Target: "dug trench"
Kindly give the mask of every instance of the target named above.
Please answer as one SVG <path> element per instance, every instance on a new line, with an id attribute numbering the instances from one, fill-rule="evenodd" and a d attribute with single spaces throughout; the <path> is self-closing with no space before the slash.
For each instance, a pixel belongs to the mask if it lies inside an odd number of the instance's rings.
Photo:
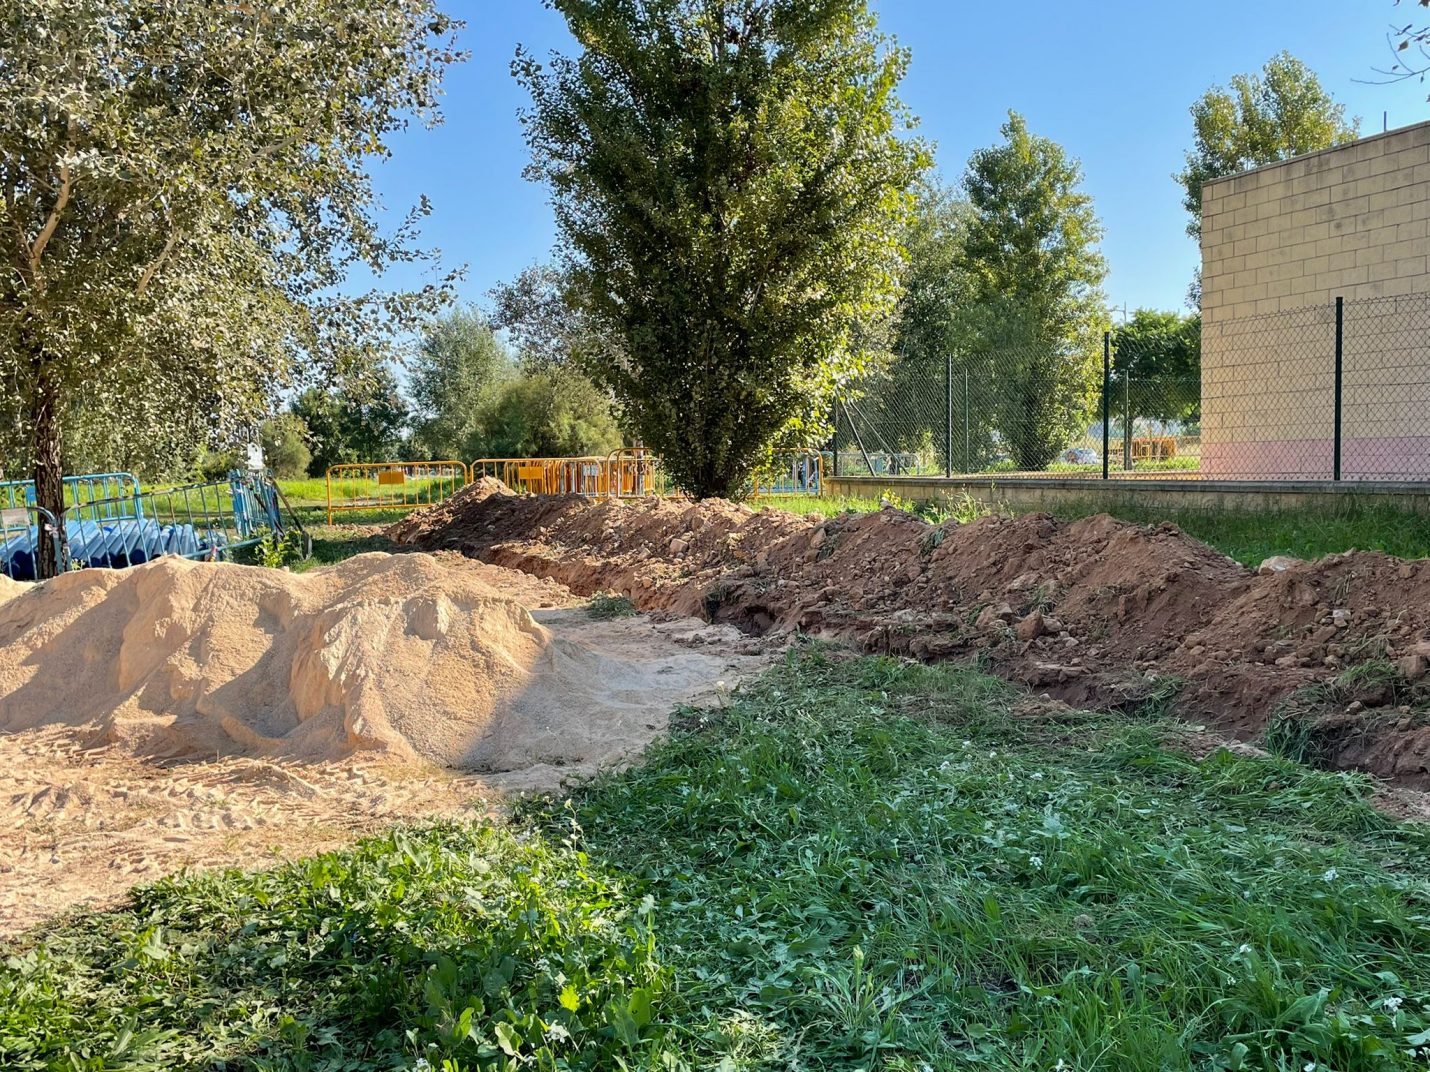
<path id="1" fill-rule="evenodd" d="M 703 617 L 757 635 L 801 633 L 920 660 L 972 659 L 1051 698 L 1139 715 L 1171 711 L 1242 741 L 1277 745 L 1321 766 L 1368 771 L 1403 786 L 1430 787 L 1430 563 L 1354 551 L 1311 562 L 1279 559 L 1253 571 L 1167 524 L 1143 527 L 1103 515 L 1067 523 L 1042 514 L 932 524 L 899 509 L 827 519 L 722 502 L 625 501 L 517 495 L 495 480 L 481 480 L 439 506 L 413 515 L 387 530 L 394 542 L 416 550 L 446 550 L 557 582 L 580 594 L 620 592 L 642 610 Z"/>

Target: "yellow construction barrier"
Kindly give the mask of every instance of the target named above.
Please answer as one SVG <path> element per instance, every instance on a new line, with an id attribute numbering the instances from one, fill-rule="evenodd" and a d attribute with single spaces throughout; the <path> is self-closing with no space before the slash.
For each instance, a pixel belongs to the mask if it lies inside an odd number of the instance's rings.
<path id="1" fill-rule="evenodd" d="M 575 494 L 597 496 L 605 494 L 607 485 L 606 459 L 597 456 L 559 458 L 486 458 L 473 461 L 470 466 L 472 480 L 485 476 L 500 480 L 513 490 L 538 495 Z"/>
<path id="2" fill-rule="evenodd" d="M 683 494 L 675 489 L 666 472 L 660 456 L 642 447 L 625 447 L 604 457 L 528 458 L 482 458 L 469 463 L 470 478 L 492 477 L 501 481 L 514 491 L 535 495 L 576 495 L 623 498 L 665 497 L 684 498 Z M 817 451 L 778 452 L 753 480 L 755 497 L 817 496 L 823 493 L 823 459 Z"/>
<path id="3" fill-rule="evenodd" d="M 448 498 L 470 481 L 470 473 L 465 463 L 458 461 L 415 462 L 411 461 L 389 461 L 373 463 L 351 463 L 331 466 L 326 471 L 327 509 L 328 524 L 332 524 L 336 513 L 379 510 L 411 510 L 433 505 Z"/>
<path id="4" fill-rule="evenodd" d="M 608 495 L 618 498 L 666 497 L 683 498 L 683 494 L 675 489 L 667 477 L 660 457 L 643 447 L 627 447 L 612 452 L 607 459 Z"/>
<path id="5" fill-rule="evenodd" d="M 1177 441 L 1175 437 L 1164 436 L 1160 437 L 1134 437 L 1131 442 L 1131 452 L 1133 461 L 1157 461 L 1173 459 L 1177 454 Z"/>

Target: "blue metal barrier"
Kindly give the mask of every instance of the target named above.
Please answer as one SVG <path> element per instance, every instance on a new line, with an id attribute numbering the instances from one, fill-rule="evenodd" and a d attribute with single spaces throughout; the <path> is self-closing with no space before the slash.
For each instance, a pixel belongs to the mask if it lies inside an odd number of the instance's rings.
<path id="1" fill-rule="evenodd" d="M 66 478 L 66 499 L 71 500 L 63 519 L 69 557 L 60 567 L 122 568 L 169 555 L 211 560 L 229 559 L 235 550 L 256 544 L 270 532 L 283 533 L 287 527 L 280 509 L 280 492 L 268 475 L 234 471 L 224 480 L 189 484 L 144 492 L 133 474 L 95 474 Z M 0 506 L 7 502 L 14 504 L 0 512 L 0 572 L 16 580 L 35 580 L 39 515 L 50 516 L 35 506 L 32 482 L 14 482 L 0 486 Z M 301 524 L 290 522 L 301 532 Z"/>

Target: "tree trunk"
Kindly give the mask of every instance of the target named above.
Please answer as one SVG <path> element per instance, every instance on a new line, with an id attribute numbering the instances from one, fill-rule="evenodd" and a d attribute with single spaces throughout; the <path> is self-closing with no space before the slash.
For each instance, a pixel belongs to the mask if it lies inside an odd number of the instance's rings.
<path id="1" fill-rule="evenodd" d="M 41 362 L 34 389 L 32 437 L 33 476 L 35 489 L 36 505 L 51 515 L 56 523 L 53 527 L 44 512 L 37 515 L 38 539 L 36 549 L 36 569 L 38 578 L 45 579 L 55 576 L 63 566 L 67 555 L 66 534 L 64 528 L 64 499 L 63 468 L 61 459 L 62 441 L 61 393 L 52 375 Z"/>

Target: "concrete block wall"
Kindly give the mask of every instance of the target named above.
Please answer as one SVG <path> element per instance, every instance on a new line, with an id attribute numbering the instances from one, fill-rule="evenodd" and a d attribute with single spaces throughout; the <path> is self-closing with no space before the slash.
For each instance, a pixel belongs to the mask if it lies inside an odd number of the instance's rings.
<path id="1" fill-rule="evenodd" d="M 1239 478 L 1326 478 L 1331 472 L 1334 407 L 1334 299 L 1346 298 L 1344 342 L 1343 473 L 1348 479 L 1430 479 L 1430 325 L 1430 123 L 1423 123 L 1207 183 L 1203 193 L 1202 241 L 1203 387 L 1203 476 Z"/>

